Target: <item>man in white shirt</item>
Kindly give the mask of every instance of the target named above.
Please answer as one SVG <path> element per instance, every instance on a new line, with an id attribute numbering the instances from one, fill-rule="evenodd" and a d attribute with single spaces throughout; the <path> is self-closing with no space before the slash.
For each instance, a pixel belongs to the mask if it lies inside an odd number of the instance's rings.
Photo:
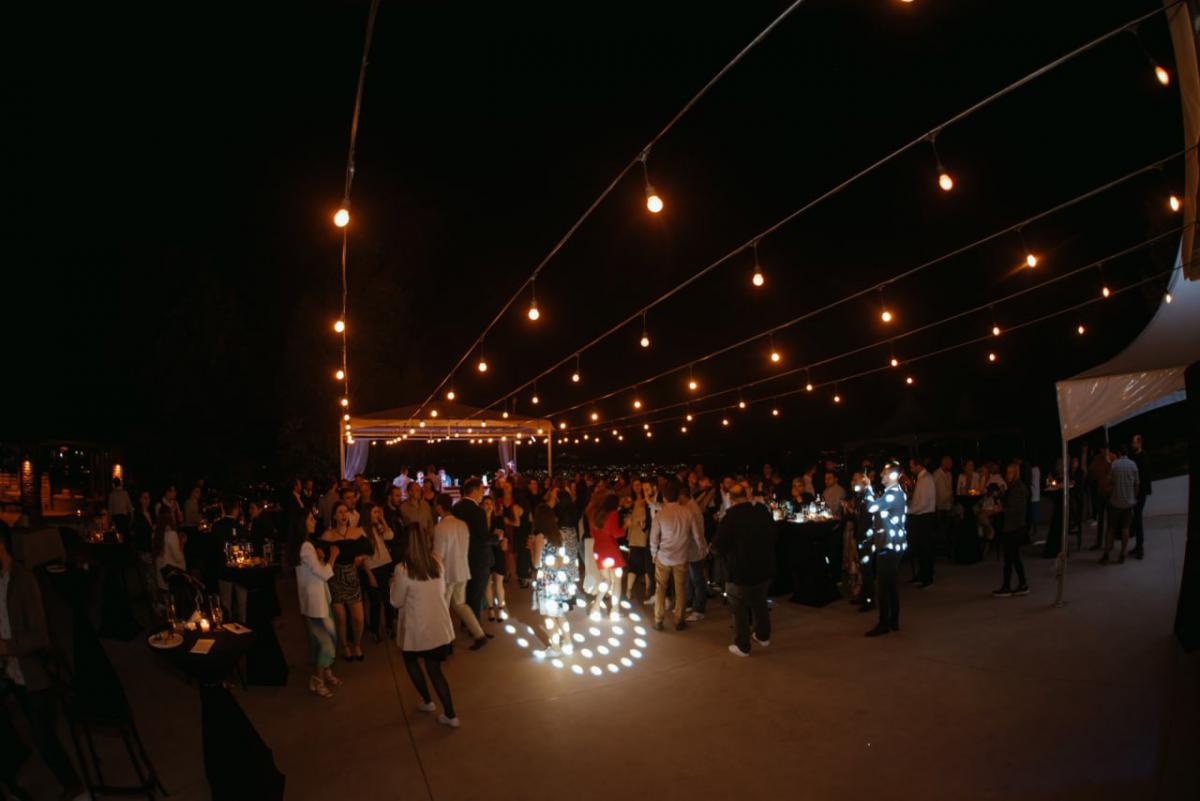
<path id="1" fill-rule="evenodd" d="M 408 485 L 413 481 L 409 475 L 409 466 L 402 466 L 398 475 L 393 480 L 392 485 L 401 489 L 401 499 L 407 497 Z"/>
<path id="2" fill-rule="evenodd" d="M 908 537 L 913 541 L 914 553 L 917 563 L 917 574 L 914 581 L 922 589 L 932 586 L 934 577 L 933 564 L 933 541 L 936 528 L 936 514 L 937 492 L 935 482 L 924 461 L 913 458 L 910 462 L 910 469 L 916 478 L 913 494 L 908 503 L 907 522 Z"/>
<path id="3" fill-rule="evenodd" d="M 846 496 L 846 491 L 839 483 L 836 473 L 832 472 L 827 472 L 824 479 L 825 487 L 822 493 L 822 498 L 826 506 L 834 517 L 840 518 L 842 515 L 842 503 Z"/>
<path id="4" fill-rule="evenodd" d="M 471 575 L 468 557 L 470 534 L 468 524 L 450 513 L 451 500 L 448 495 L 443 494 L 436 497 L 435 508 L 440 520 L 433 528 L 433 552 L 443 565 L 446 590 L 446 603 L 467 628 L 474 641 L 469 650 L 478 650 L 487 644 L 488 640 L 474 613 L 466 601 L 466 588 Z"/>
<path id="5" fill-rule="evenodd" d="M 111 491 L 108 497 L 108 509 L 110 517 L 118 531 L 125 537 L 129 536 L 131 518 L 133 510 L 132 502 L 128 493 L 123 487 L 121 478 L 113 478 Z"/>
<path id="6" fill-rule="evenodd" d="M 952 516 L 954 505 L 953 459 L 948 455 L 943 455 L 938 468 L 932 472 L 935 489 L 936 527 L 937 540 L 947 544 L 951 562 L 955 551 L 952 544 L 953 521 Z"/>
<path id="7" fill-rule="evenodd" d="M 676 481 L 669 481 L 664 492 L 666 501 L 653 519 L 650 536 L 650 549 L 655 568 L 656 585 L 655 600 L 655 629 L 661 631 L 663 627 L 667 587 L 667 582 L 672 580 L 675 590 L 675 628 L 682 631 L 685 627 L 686 587 L 689 553 L 706 550 L 702 531 L 690 509 L 679 503 L 681 485 Z"/>

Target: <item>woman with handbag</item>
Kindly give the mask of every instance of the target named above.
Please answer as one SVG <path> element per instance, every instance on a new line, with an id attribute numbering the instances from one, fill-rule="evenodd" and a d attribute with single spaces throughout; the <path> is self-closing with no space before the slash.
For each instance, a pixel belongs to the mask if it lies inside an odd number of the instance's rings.
<path id="1" fill-rule="evenodd" d="M 315 517 L 309 511 L 305 521 L 306 538 L 300 549 L 299 556 L 300 563 L 296 568 L 297 584 L 301 614 L 304 616 L 308 638 L 310 660 L 313 670 L 309 684 L 310 691 L 325 699 L 333 696 L 329 686 L 339 686 L 342 682 L 333 673 L 331 668 L 336 658 L 336 635 L 331 612 L 331 596 L 327 581 L 333 576 L 333 565 L 339 554 L 339 548 L 336 544 L 329 547 L 327 559 L 314 545 L 313 538 L 316 527 Z"/>

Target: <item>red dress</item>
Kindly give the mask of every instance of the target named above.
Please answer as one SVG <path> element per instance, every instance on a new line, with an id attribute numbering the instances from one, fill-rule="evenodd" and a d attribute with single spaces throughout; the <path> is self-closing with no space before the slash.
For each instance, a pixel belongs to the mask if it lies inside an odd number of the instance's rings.
<path id="1" fill-rule="evenodd" d="M 599 568 L 625 568 L 625 562 L 617 541 L 624 533 L 619 523 L 618 512 L 612 511 L 606 517 L 603 527 L 593 531 L 593 555 Z M 611 559 L 613 563 L 606 565 L 605 561 Z"/>

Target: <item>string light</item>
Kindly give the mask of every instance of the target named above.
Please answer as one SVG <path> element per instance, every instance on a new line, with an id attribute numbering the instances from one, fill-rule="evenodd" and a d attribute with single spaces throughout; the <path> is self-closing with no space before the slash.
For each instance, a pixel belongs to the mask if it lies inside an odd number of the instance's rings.
<path id="1" fill-rule="evenodd" d="M 509 417 L 509 413 L 507 410 L 503 410 L 501 415 L 503 419 L 508 419 Z"/>
<path id="2" fill-rule="evenodd" d="M 772 416 L 778 417 L 780 413 L 778 408 L 772 408 L 771 412 Z"/>
<path id="3" fill-rule="evenodd" d="M 833 396 L 833 402 L 836 404 L 840 404 L 842 400 L 841 394 L 836 392 Z"/>
<path id="4" fill-rule="evenodd" d="M 752 277 L 752 284 L 756 287 L 762 287 L 765 282 L 765 278 L 759 262 L 758 253 L 758 239 L 753 241 L 754 271 Z"/>
<path id="5" fill-rule="evenodd" d="M 349 399 L 346 397 L 342 397 L 340 401 L 341 406 L 344 407 L 348 407 L 349 405 Z"/>
<path id="6" fill-rule="evenodd" d="M 335 380 L 341 381 L 345 379 L 345 373 L 343 369 L 338 369 L 335 373 Z"/>
<path id="7" fill-rule="evenodd" d="M 884 290 L 883 286 L 880 286 L 879 291 L 880 313 L 880 319 L 885 323 L 890 323 L 893 319 L 893 314 L 886 306 L 884 298 Z"/>
<path id="8" fill-rule="evenodd" d="M 611 432 L 612 436 L 616 437 L 620 435 L 618 429 L 613 428 Z"/>
<path id="9" fill-rule="evenodd" d="M 571 376 L 571 381 L 574 383 L 579 383 L 581 379 L 580 370 L 580 355 L 577 353 L 575 357 L 575 368 Z"/>
<path id="10" fill-rule="evenodd" d="M 811 372 L 809 368 L 805 368 L 806 379 L 805 390 L 810 393 L 814 391 L 814 385 L 811 379 Z"/>
<path id="11" fill-rule="evenodd" d="M 1024 264 L 1031 269 L 1035 268 L 1039 262 L 1038 256 L 1030 250 L 1026 242 L 1023 232 L 1023 227 L 1018 227 L 1016 230 L 1025 254 L 1024 257 Z"/>
<path id="12" fill-rule="evenodd" d="M 447 391 L 446 396 L 445 395 L 447 401 L 454 401 L 456 397 L 456 394 L 453 388 L 452 388 Z"/>
<path id="13" fill-rule="evenodd" d="M 730 424 L 729 418 L 728 420 L 727 416 L 726 418 L 722 418 L 721 422 L 722 426 L 728 427 Z"/>
<path id="14" fill-rule="evenodd" d="M 660 213 L 664 207 L 664 203 L 650 182 L 648 172 L 647 161 L 649 150 L 647 149 L 638 156 L 643 169 L 645 194 L 646 196 L 646 206 L 649 211 L 654 214 Z"/>
<path id="15" fill-rule="evenodd" d="M 596 412 L 592 412 L 590 416 L 591 420 L 594 422 L 598 421 L 599 417 L 598 413 Z"/>
<path id="16" fill-rule="evenodd" d="M 648 439 L 653 437 L 653 432 L 649 430 L 645 431 L 645 435 Z"/>
<path id="17" fill-rule="evenodd" d="M 346 328 L 345 321 L 338 319 L 333 326 L 335 332 L 340 334 L 345 332 Z"/>
<path id="18" fill-rule="evenodd" d="M 488 365 L 485 358 L 482 340 L 480 341 L 480 354 L 477 368 L 480 373 L 486 373 L 488 369 Z"/>
<path id="19" fill-rule="evenodd" d="M 650 427 L 649 423 L 643 423 L 643 428 L 644 430 L 648 430 L 651 428 Z"/>
<path id="20" fill-rule="evenodd" d="M 348 224 L 350 220 L 350 214 L 348 208 L 348 203 L 344 202 L 342 206 L 335 212 L 333 219 L 335 225 L 340 228 L 345 228 Z"/>
<path id="21" fill-rule="evenodd" d="M 996 362 L 998 358 L 997 353 L 991 350 L 987 355 L 988 361 L 992 363 Z"/>
<path id="22" fill-rule="evenodd" d="M 778 364 L 781 360 L 781 355 L 777 349 L 776 349 L 772 333 L 769 338 L 770 351 L 769 356 L 771 363 Z"/>
<path id="23" fill-rule="evenodd" d="M 689 411 L 685 416 L 686 421 L 688 422 L 692 422 L 694 418 L 692 414 Z"/>
<path id="24" fill-rule="evenodd" d="M 895 354 L 894 345 L 894 341 L 889 341 L 889 350 L 890 354 L 889 365 L 894 368 L 899 366 L 899 361 Z"/>
<path id="25" fill-rule="evenodd" d="M 1168 290 L 1164 295 L 1164 302 L 1168 304 L 1172 303 L 1173 297 L 1171 293 Z"/>
<path id="26" fill-rule="evenodd" d="M 905 383 L 910 386 L 915 383 L 915 379 L 913 375 L 908 375 L 905 380 Z"/>
<path id="27" fill-rule="evenodd" d="M 1156 78 L 1161 85 L 1166 86 L 1170 83 L 1170 74 L 1165 68 L 1160 65 L 1155 65 L 1154 70 Z"/>
<path id="28" fill-rule="evenodd" d="M 680 432 L 686 434 L 688 430 L 687 426 L 683 424 L 680 428 Z"/>
<path id="29" fill-rule="evenodd" d="M 1081 323 L 1077 327 L 1076 331 L 1078 335 L 1082 336 L 1082 335 L 1086 334 L 1086 326 Z"/>
<path id="30" fill-rule="evenodd" d="M 699 387 L 698 383 L 694 377 L 693 370 L 692 366 L 689 366 L 689 372 L 688 389 L 693 392 L 697 391 Z"/>
<path id="31" fill-rule="evenodd" d="M 646 312 L 642 312 L 643 331 L 639 343 L 642 348 L 649 348 L 650 344 L 650 340 L 648 332 L 646 316 Z"/>
<path id="32" fill-rule="evenodd" d="M 1181 207 L 1181 201 L 1175 194 L 1171 194 L 1168 199 L 1168 204 L 1171 211 L 1176 212 L 1180 211 Z"/>
<path id="33" fill-rule="evenodd" d="M 528 319 L 535 322 L 540 319 L 540 312 L 538 308 L 536 296 L 535 282 L 532 278 L 530 283 L 531 291 L 531 303 L 527 313 Z"/>
<path id="34" fill-rule="evenodd" d="M 531 400 L 532 405 L 539 405 L 540 401 L 537 390 L 536 383 L 535 381 L 533 393 Z"/>
<path id="35" fill-rule="evenodd" d="M 435 409 L 431 409 L 429 414 L 431 418 L 437 418 L 438 416 L 438 411 Z"/>
<path id="36" fill-rule="evenodd" d="M 633 408 L 637 410 L 641 409 L 643 404 L 641 400 L 635 397 L 632 403 Z"/>
<path id="37" fill-rule="evenodd" d="M 945 192 L 951 191 L 954 187 L 954 181 L 952 177 L 943 165 L 937 147 L 936 140 L 937 136 L 940 132 L 940 128 L 932 132 L 929 136 L 928 140 L 934 155 L 938 176 L 937 182 L 940 189 Z"/>
<path id="38" fill-rule="evenodd" d="M 351 416 L 347 413 L 343 415 L 343 420 L 345 421 L 349 421 Z"/>
<path id="39" fill-rule="evenodd" d="M 1100 276 L 1101 289 L 1100 292 L 1102 298 L 1106 299 L 1110 297 L 1111 292 L 1105 280 L 1103 268 L 1103 262 L 1097 264 L 1097 270 Z"/>
<path id="40" fill-rule="evenodd" d="M 560 422 L 559 425 L 560 430 L 564 430 L 568 427 L 565 421 L 564 422 Z"/>

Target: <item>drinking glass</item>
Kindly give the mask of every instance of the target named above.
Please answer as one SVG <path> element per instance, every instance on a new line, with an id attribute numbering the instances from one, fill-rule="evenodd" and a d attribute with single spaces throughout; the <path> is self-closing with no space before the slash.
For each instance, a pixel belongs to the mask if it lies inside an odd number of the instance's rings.
<path id="1" fill-rule="evenodd" d="M 221 628 L 223 620 L 223 611 L 219 595 L 209 595 L 210 615 L 210 619 L 215 630 Z"/>

